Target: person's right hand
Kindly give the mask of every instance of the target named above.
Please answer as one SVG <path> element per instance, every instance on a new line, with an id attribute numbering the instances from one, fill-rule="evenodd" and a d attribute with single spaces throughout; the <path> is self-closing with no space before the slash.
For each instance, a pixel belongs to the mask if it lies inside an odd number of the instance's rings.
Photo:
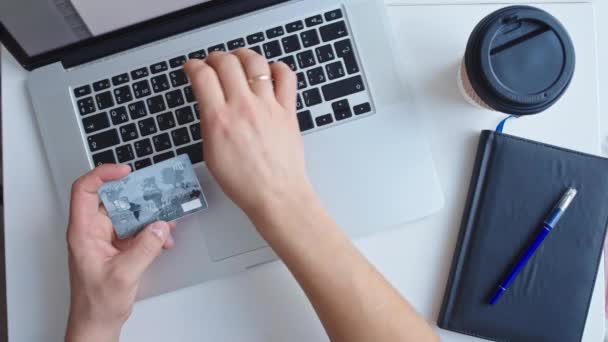
<path id="1" fill-rule="evenodd" d="M 305 171 L 304 151 L 296 114 L 296 76 L 285 63 L 269 64 L 265 58 L 251 50 L 241 49 L 233 53 L 212 53 L 207 60 L 190 60 L 184 68 L 191 81 L 194 93 L 200 105 L 201 115 L 201 126 L 205 159 L 208 167 L 226 194 L 249 216 L 270 214 L 288 205 L 314 196 Z M 260 76 L 272 76 L 273 81 Z"/>

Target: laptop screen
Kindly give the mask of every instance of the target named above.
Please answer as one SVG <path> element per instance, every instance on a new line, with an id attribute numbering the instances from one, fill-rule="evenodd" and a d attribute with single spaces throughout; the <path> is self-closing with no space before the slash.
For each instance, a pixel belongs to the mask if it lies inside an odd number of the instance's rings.
<path id="1" fill-rule="evenodd" d="M 0 21 L 30 57 L 60 48 L 132 25 L 211 0 L 91 0 L 0 0 Z"/>

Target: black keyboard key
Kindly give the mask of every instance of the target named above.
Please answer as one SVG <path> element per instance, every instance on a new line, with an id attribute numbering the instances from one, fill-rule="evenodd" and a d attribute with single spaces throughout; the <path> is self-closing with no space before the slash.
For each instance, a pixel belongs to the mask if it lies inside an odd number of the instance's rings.
<path id="1" fill-rule="evenodd" d="M 197 118 L 200 119 L 200 111 L 199 104 L 197 103 L 193 106 L 193 110 Z"/>
<path id="2" fill-rule="evenodd" d="M 127 73 L 123 73 L 125 74 L 122 74 L 112 77 L 112 84 L 115 86 L 121 85 L 129 82 L 130 81 L 129 76 Z"/>
<path id="3" fill-rule="evenodd" d="M 152 161 L 148 158 L 145 159 L 136 161 L 134 164 L 134 166 L 136 170 L 140 170 L 152 165 Z"/>
<path id="4" fill-rule="evenodd" d="M 112 146 L 119 144 L 120 140 L 116 129 L 112 129 L 107 131 L 95 134 L 87 137 L 88 144 L 91 152 L 94 152 L 105 149 Z"/>
<path id="5" fill-rule="evenodd" d="M 151 78 L 152 87 L 155 93 L 156 92 L 157 93 L 165 91 L 169 89 L 170 85 L 168 80 L 167 75 L 163 74 Z"/>
<path id="6" fill-rule="evenodd" d="M 139 102 L 132 103 L 128 105 L 128 109 L 132 120 L 135 120 L 146 116 L 147 115 L 147 111 L 145 105 L 143 101 L 137 101 Z"/>
<path id="7" fill-rule="evenodd" d="M 100 111 L 114 106 L 114 101 L 112 97 L 111 91 L 107 91 L 96 95 L 95 97 L 97 105 Z"/>
<path id="8" fill-rule="evenodd" d="M 77 105 L 79 109 L 79 111 L 81 115 L 85 115 L 90 114 L 96 111 L 94 100 L 92 97 L 88 97 L 77 101 Z"/>
<path id="9" fill-rule="evenodd" d="M 139 158 L 150 155 L 154 152 L 150 141 L 147 137 L 146 139 L 140 140 L 134 143 L 135 152 L 136 154 Z"/>
<path id="10" fill-rule="evenodd" d="M 320 27 L 319 30 L 322 38 L 324 42 L 330 41 L 344 37 L 348 35 L 348 31 L 346 25 L 344 21 L 340 21 L 331 24 Z"/>
<path id="11" fill-rule="evenodd" d="M 122 107 L 118 107 L 109 111 L 111 120 L 114 125 L 119 125 L 128 121 L 129 119 L 126 108 L 123 105 Z"/>
<path id="12" fill-rule="evenodd" d="M 298 90 L 301 90 L 307 87 L 308 86 L 307 83 L 306 78 L 303 72 L 301 72 L 297 74 L 297 84 Z"/>
<path id="13" fill-rule="evenodd" d="M 318 68 L 309 69 L 307 72 L 308 79 L 311 86 L 314 86 L 325 82 L 326 80 L 324 72 L 322 67 L 316 67 Z"/>
<path id="14" fill-rule="evenodd" d="M 107 164 L 115 164 L 116 160 L 114 154 L 112 150 L 108 150 L 108 151 L 101 152 L 92 156 L 93 162 L 95 167 L 102 166 L 100 165 Z"/>
<path id="15" fill-rule="evenodd" d="M 297 54 L 297 57 L 300 68 L 303 69 L 316 65 L 316 63 L 314 55 L 312 51 L 308 50 Z"/>
<path id="16" fill-rule="evenodd" d="M 174 152 L 170 151 L 153 157 L 154 163 L 156 163 L 157 164 L 175 157 L 175 156 Z"/>
<path id="17" fill-rule="evenodd" d="M 256 46 L 250 47 L 251 50 L 263 56 L 262 50 L 260 46 L 258 45 Z"/>
<path id="18" fill-rule="evenodd" d="M 116 100 L 117 104 L 121 104 L 132 101 L 133 98 L 132 95 L 130 87 L 127 84 L 126 86 L 115 88 L 113 92 L 114 92 L 114 96 Z"/>
<path id="19" fill-rule="evenodd" d="M 282 38 L 281 40 L 283 47 L 283 49 L 286 54 L 289 53 L 295 52 L 301 49 L 301 46 L 297 35 L 293 35 Z"/>
<path id="20" fill-rule="evenodd" d="M 91 133 L 110 127 L 110 122 L 107 113 L 103 112 L 95 115 L 85 117 L 82 121 L 85 133 Z"/>
<path id="21" fill-rule="evenodd" d="M 290 33 L 298 31 L 304 29 L 304 25 L 302 21 L 300 20 L 298 21 L 297 21 L 287 24 L 286 27 L 287 32 Z"/>
<path id="22" fill-rule="evenodd" d="M 366 90 L 361 76 L 357 75 L 357 76 L 352 77 L 339 81 L 322 86 L 322 90 L 324 97 L 326 101 L 330 101 L 356 93 Z"/>
<path id="23" fill-rule="evenodd" d="M 214 52 L 227 51 L 225 44 L 222 43 L 208 48 L 209 53 Z"/>
<path id="24" fill-rule="evenodd" d="M 322 100 L 320 92 L 318 88 L 314 88 L 303 92 L 303 96 L 304 102 L 307 107 L 309 107 L 322 103 Z"/>
<path id="25" fill-rule="evenodd" d="M 264 54 L 267 59 L 271 59 L 280 56 L 282 53 L 281 47 L 279 43 L 280 42 L 276 40 L 267 43 L 263 45 L 264 50 Z"/>
<path id="26" fill-rule="evenodd" d="M 260 32 L 247 36 L 247 41 L 249 45 L 254 45 L 264 41 L 265 39 L 264 33 L 263 32 Z"/>
<path id="27" fill-rule="evenodd" d="M 132 88 L 133 86 L 133 93 L 135 96 L 135 98 L 141 99 L 139 98 L 145 97 L 151 94 L 152 94 L 152 90 L 150 90 L 150 84 L 147 80 L 143 80 L 138 82 L 133 83 Z"/>
<path id="28" fill-rule="evenodd" d="M 311 113 L 310 111 L 305 111 L 297 113 L 297 117 L 301 133 L 302 132 L 307 131 L 314 128 L 314 124 Z"/>
<path id="29" fill-rule="evenodd" d="M 315 49 L 317 57 L 319 63 L 323 63 L 328 62 L 335 59 L 335 54 L 334 54 L 332 46 L 328 44 L 317 48 Z"/>
<path id="30" fill-rule="evenodd" d="M 170 80 L 173 87 L 179 87 L 188 83 L 188 80 L 183 70 L 179 69 L 172 72 L 169 75 Z"/>
<path id="31" fill-rule="evenodd" d="M 119 163 L 125 163 L 133 160 L 135 157 L 132 146 L 130 144 L 128 145 L 124 145 L 116 148 L 116 155 Z"/>
<path id="32" fill-rule="evenodd" d="M 343 17 L 343 15 L 341 9 L 338 9 L 325 13 L 325 17 L 326 21 L 330 21 L 339 19 Z"/>
<path id="33" fill-rule="evenodd" d="M 342 77 L 346 75 L 344 68 L 341 61 L 336 61 L 325 66 L 327 74 L 329 80 L 333 80 Z"/>
<path id="34" fill-rule="evenodd" d="M 194 141 L 201 140 L 201 130 L 200 123 L 201 122 L 190 125 L 189 129 L 192 136 L 192 138 Z"/>
<path id="35" fill-rule="evenodd" d="M 195 121 L 194 113 L 191 107 L 187 106 L 189 107 L 186 107 L 180 108 L 175 111 L 176 118 L 179 125 L 182 125 Z"/>
<path id="36" fill-rule="evenodd" d="M 138 122 L 140 133 L 142 137 L 157 133 L 157 130 L 154 118 L 148 118 Z"/>
<path id="37" fill-rule="evenodd" d="M 284 35 L 284 30 L 282 26 L 280 26 L 268 30 L 267 29 L 266 34 L 269 40 L 270 39 L 278 37 Z"/>
<path id="38" fill-rule="evenodd" d="M 171 68 L 177 68 L 182 66 L 187 63 L 187 58 L 184 56 L 178 56 L 180 57 L 176 57 L 168 61 Z"/>
<path id="39" fill-rule="evenodd" d="M 202 162 L 204 158 L 203 159 L 203 154 L 202 143 L 199 142 L 185 147 L 180 148 L 176 150 L 178 156 L 179 155 L 186 154 L 188 155 L 190 159 L 192 164 L 196 164 Z"/>
<path id="40" fill-rule="evenodd" d="M 152 65 L 150 67 L 152 74 L 155 74 L 166 71 L 168 70 L 168 66 L 166 62 L 163 61 Z"/>
<path id="41" fill-rule="evenodd" d="M 93 84 L 93 89 L 98 92 L 99 91 L 101 91 L 110 88 L 110 81 L 109 79 L 105 79 L 103 80 L 98 81 L 94 83 Z"/>
<path id="42" fill-rule="evenodd" d="M 156 95 L 158 96 L 151 97 L 145 100 L 150 114 L 155 114 L 163 111 L 167 109 L 166 108 L 162 95 Z M 181 91 L 180 94 L 181 96 Z"/>
<path id="43" fill-rule="evenodd" d="M 170 138 L 168 133 L 164 133 L 153 137 L 153 139 L 152 140 L 156 151 L 159 152 L 172 148 L 172 146 Z"/>
<path id="44" fill-rule="evenodd" d="M 359 68 L 352 45 L 350 39 L 346 39 L 335 43 L 335 47 L 336 51 L 338 57 L 343 58 L 346 70 L 350 74 L 359 73 Z"/>
<path id="45" fill-rule="evenodd" d="M 279 60 L 289 66 L 292 70 L 293 71 L 297 71 L 297 65 L 295 59 L 292 55 L 291 55 L 279 59 Z"/>
<path id="46" fill-rule="evenodd" d="M 74 89 L 74 94 L 76 98 L 81 98 L 79 97 L 85 96 L 91 94 L 91 88 L 89 85 L 85 85 Z"/>
<path id="47" fill-rule="evenodd" d="M 321 15 L 317 15 L 305 19 L 306 26 L 309 27 L 310 27 L 322 24 L 323 23 L 323 19 Z"/>
<path id="48" fill-rule="evenodd" d="M 149 70 L 145 67 L 131 71 L 131 78 L 134 80 L 140 79 L 149 75 L 148 71 Z"/>
<path id="49" fill-rule="evenodd" d="M 185 100 L 180 89 L 177 89 L 172 91 L 165 94 L 166 101 L 169 108 L 173 108 L 184 105 L 185 104 Z"/>
<path id="50" fill-rule="evenodd" d="M 189 143 L 190 141 L 189 133 L 187 128 L 183 127 L 175 130 L 171 132 L 172 139 L 175 146 L 180 146 Z"/>
<path id="51" fill-rule="evenodd" d="M 327 114 L 316 118 L 315 120 L 318 127 L 320 127 L 333 123 L 333 118 L 331 114 Z"/>
<path id="52" fill-rule="evenodd" d="M 297 96 L 296 107 L 296 111 L 302 110 L 304 108 L 303 103 L 301 99 L 301 97 L 299 93 Z"/>
<path id="53" fill-rule="evenodd" d="M 163 131 L 176 127 L 176 123 L 172 112 L 166 112 L 168 113 L 159 114 L 156 118 L 158 124 L 159 130 Z"/>
<path id="54" fill-rule="evenodd" d="M 305 31 L 300 34 L 300 37 L 302 41 L 303 46 L 306 48 L 320 44 L 319 36 L 318 35 L 316 29 L 312 29 L 312 30 Z"/>
<path id="55" fill-rule="evenodd" d="M 196 51 L 189 54 L 188 57 L 191 59 L 205 59 L 207 55 L 205 50 L 203 48 L 202 50 Z"/>
<path id="56" fill-rule="evenodd" d="M 355 115 L 360 115 L 371 112 L 371 107 L 370 103 L 365 103 L 358 105 L 353 108 Z"/>
<path id="57" fill-rule="evenodd" d="M 188 86 L 183 89 L 183 91 L 187 102 L 191 103 L 196 101 L 195 97 L 193 93 L 193 90 L 191 86 Z"/>
<path id="58" fill-rule="evenodd" d="M 349 103 L 347 99 L 343 100 L 332 103 L 332 108 L 334 112 L 334 115 L 337 121 L 340 121 L 349 118 L 353 116 L 352 113 Z"/>
<path id="59" fill-rule="evenodd" d="M 120 134 L 124 143 L 125 142 L 131 141 L 138 138 L 139 137 L 137 131 L 136 124 L 134 123 L 130 123 L 119 128 Z"/>
<path id="60" fill-rule="evenodd" d="M 245 41 L 243 38 L 240 38 L 229 41 L 227 44 L 228 46 L 228 50 L 233 51 L 231 50 L 236 50 L 236 49 L 245 47 L 246 45 Z"/>

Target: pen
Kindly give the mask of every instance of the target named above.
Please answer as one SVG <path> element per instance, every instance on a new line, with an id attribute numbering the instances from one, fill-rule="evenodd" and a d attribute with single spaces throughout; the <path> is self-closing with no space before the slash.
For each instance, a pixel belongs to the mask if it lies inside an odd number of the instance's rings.
<path id="1" fill-rule="evenodd" d="M 543 227 L 537 236 L 508 275 L 498 287 L 496 291 L 490 300 L 489 304 L 494 305 L 499 300 L 509 287 L 514 280 L 548 235 L 560 220 L 563 214 L 571 204 L 577 194 L 577 190 L 573 188 L 569 188 L 564 194 L 552 211 L 548 217 L 543 223 Z"/>

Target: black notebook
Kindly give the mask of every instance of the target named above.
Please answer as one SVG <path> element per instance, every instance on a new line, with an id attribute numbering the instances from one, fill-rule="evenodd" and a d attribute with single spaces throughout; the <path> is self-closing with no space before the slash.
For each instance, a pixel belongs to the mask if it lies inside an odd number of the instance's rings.
<path id="1" fill-rule="evenodd" d="M 608 219 L 608 160 L 491 131 L 484 131 L 481 135 L 475 166 L 458 242 L 438 324 L 441 328 L 496 341 L 524 342 L 569 342 L 581 340 L 601 257 Z M 537 234 L 544 220 L 569 186 L 578 189 L 577 197 L 558 224 L 496 305 L 491 306 L 487 303 L 496 288 Z"/>

